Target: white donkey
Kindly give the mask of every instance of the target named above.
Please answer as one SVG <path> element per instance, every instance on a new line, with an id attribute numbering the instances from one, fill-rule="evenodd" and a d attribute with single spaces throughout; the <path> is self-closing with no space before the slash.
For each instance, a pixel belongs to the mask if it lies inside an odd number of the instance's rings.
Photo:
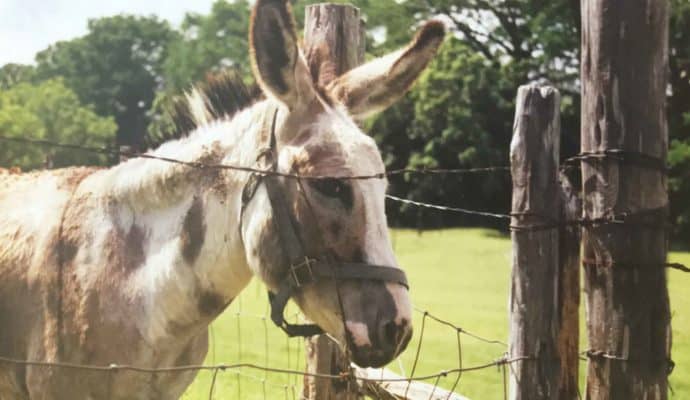
<path id="1" fill-rule="evenodd" d="M 388 235 L 384 204 L 386 179 L 299 179 L 261 175 L 221 168 L 198 168 L 153 159 L 135 158 L 109 169 L 73 168 L 24 174 L 0 173 L 0 399 L 172 399 L 179 398 L 197 374 L 193 372 L 150 374 L 127 371 L 103 372 L 12 364 L 8 359 L 106 366 L 113 364 L 158 368 L 202 363 L 207 352 L 207 327 L 256 275 L 279 297 L 293 297 L 306 316 L 352 351 L 354 361 L 363 366 L 381 366 L 403 351 L 411 336 L 411 307 L 403 275 L 397 266 Z M 267 99 L 250 103 L 238 86 L 224 80 L 189 93 L 185 125 L 189 130 L 188 137 L 164 144 L 150 155 L 206 164 L 223 164 L 275 169 L 282 174 L 344 176 L 378 174 L 385 168 L 375 143 L 352 120 L 384 109 L 403 95 L 434 55 L 445 34 L 442 23 L 428 22 L 407 48 L 362 66 L 318 88 L 299 47 L 287 0 L 257 0 L 253 13 L 250 35 L 253 72 Z M 310 273 L 316 274 L 317 279 L 301 283 Z M 304 264 L 293 263 L 299 257 L 311 261 Z"/>

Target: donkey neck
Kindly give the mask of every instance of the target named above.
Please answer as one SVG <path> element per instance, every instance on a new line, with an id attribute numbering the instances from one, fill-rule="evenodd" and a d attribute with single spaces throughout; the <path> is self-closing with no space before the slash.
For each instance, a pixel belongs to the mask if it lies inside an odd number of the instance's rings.
<path id="1" fill-rule="evenodd" d="M 135 228 L 145 233 L 145 263 L 129 281 L 129 288 L 142 303 L 144 312 L 138 323 L 140 332 L 152 342 L 195 333 L 204 328 L 230 303 L 249 282 L 252 275 L 248 266 L 240 233 L 241 192 L 249 177 L 247 172 L 216 168 L 199 168 L 157 160 L 138 158 L 126 162 L 105 173 L 109 197 L 114 198 L 120 213 L 127 216 L 122 232 Z M 267 100 L 238 113 L 233 119 L 213 122 L 199 128 L 187 138 L 165 144 L 155 151 L 151 155 L 196 163 L 253 166 L 265 139 L 264 128 L 268 111 L 276 109 Z"/>

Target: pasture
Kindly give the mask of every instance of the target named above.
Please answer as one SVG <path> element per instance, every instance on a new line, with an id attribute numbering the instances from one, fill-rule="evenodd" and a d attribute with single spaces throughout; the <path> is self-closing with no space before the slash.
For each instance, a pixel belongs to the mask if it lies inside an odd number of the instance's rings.
<path id="1" fill-rule="evenodd" d="M 426 232 L 421 235 L 409 230 L 394 230 L 393 237 L 395 250 L 401 264 L 405 266 L 412 286 L 411 293 L 415 305 L 483 337 L 506 341 L 508 329 L 507 310 L 510 275 L 510 238 L 494 231 L 483 229 L 452 229 Z M 304 347 L 301 339 L 288 340 L 280 330 L 261 317 L 268 313 L 265 289 L 255 281 L 213 325 L 211 346 L 206 364 L 246 362 L 280 368 L 304 370 Z M 671 398 L 682 399 L 690 398 L 690 383 L 687 378 L 690 367 L 690 294 L 687 289 L 690 284 L 690 276 L 673 270 L 668 273 L 673 321 L 673 356 L 676 366 L 670 380 L 673 391 Z M 219 372 L 215 386 L 215 399 L 298 399 L 302 377 L 244 369 L 241 377 L 234 371 Z M 458 366 L 457 339 L 453 330 L 427 319 L 417 374 L 434 373 Z M 456 391 L 474 400 L 503 399 L 503 378 L 499 370 L 493 368 L 464 374 Z M 505 350 L 505 346 L 485 343 L 467 336 L 462 336 L 463 366 L 468 367 L 483 364 L 499 358 Z M 212 372 L 202 372 L 184 396 L 185 400 L 208 399 Z M 401 358 L 402 368 L 409 373 L 419 338 L 421 315 L 416 312 L 415 337 Z M 690 264 L 690 253 L 670 253 L 670 260 Z M 441 386 L 450 388 L 456 379 L 454 375 L 440 381 Z M 394 361 L 389 368 L 400 372 L 400 362 Z M 586 364 L 582 362 L 580 374 L 584 378 Z M 581 350 L 586 349 L 586 340 L 582 337 Z"/>

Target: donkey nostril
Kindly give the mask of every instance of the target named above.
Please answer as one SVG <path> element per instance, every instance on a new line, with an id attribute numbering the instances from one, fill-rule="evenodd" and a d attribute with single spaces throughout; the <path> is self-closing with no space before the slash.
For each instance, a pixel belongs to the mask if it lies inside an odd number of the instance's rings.
<path id="1" fill-rule="evenodd" d="M 389 346 L 396 346 L 398 339 L 398 334 L 399 330 L 397 325 L 394 321 L 390 321 L 384 324 L 384 342 Z"/>

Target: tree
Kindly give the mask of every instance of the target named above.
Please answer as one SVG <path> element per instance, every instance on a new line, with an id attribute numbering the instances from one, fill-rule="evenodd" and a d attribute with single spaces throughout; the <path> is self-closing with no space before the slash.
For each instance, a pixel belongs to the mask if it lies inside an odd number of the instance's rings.
<path id="1" fill-rule="evenodd" d="M 564 137 L 562 153 L 566 156 L 578 153 L 579 146 L 579 89 L 577 80 L 579 71 L 579 2 L 567 0 L 522 2 L 489 0 L 419 0 L 391 1 L 381 7 L 370 7 L 362 0 L 370 36 L 379 36 L 385 31 L 385 43 L 377 44 L 372 52 L 387 51 L 407 41 L 417 25 L 428 18 L 441 18 L 449 22 L 451 34 L 441 52 L 407 98 L 369 123 L 370 130 L 382 147 L 389 168 L 413 167 L 468 168 L 506 164 L 514 111 L 514 100 L 518 86 L 533 81 L 555 84 L 564 94 L 562 112 Z M 503 211 L 509 209 L 510 183 L 508 174 L 497 174 L 446 177 L 410 176 L 404 181 L 391 181 L 391 189 L 394 193 L 419 200 L 449 204 L 479 209 Z M 407 225 L 417 223 L 419 209 L 402 207 L 388 212 L 399 222 Z M 468 218 L 439 218 L 434 223 L 431 213 L 425 218 L 432 226 L 483 223 L 487 221 Z"/>
<path id="2" fill-rule="evenodd" d="M 35 71 L 34 66 L 10 63 L 0 67 L 0 89 L 6 90 L 22 82 L 30 82 L 34 79 Z"/>
<path id="3" fill-rule="evenodd" d="M 192 13 L 186 15 L 181 26 L 181 33 L 171 44 L 168 57 L 164 63 L 164 75 L 167 90 L 171 92 L 185 89 L 190 85 L 204 78 L 206 74 L 229 68 L 237 70 L 246 81 L 252 81 L 248 53 L 248 38 L 250 6 L 248 0 L 237 0 L 233 2 L 218 0 L 213 5 L 210 15 L 203 15 Z"/>
<path id="4" fill-rule="evenodd" d="M 470 168 L 502 165 L 506 162 L 514 110 L 512 98 L 505 98 L 504 93 L 512 90 L 513 81 L 507 80 L 501 68 L 488 62 L 482 55 L 457 38 L 450 38 L 444 45 L 439 53 L 408 98 L 371 122 L 368 129 L 380 144 L 389 168 Z M 509 207 L 510 177 L 507 171 L 483 175 L 436 176 L 414 175 L 391 179 L 391 191 L 399 195 L 417 200 L 487 210 L 504 210 Z M 482 220 L 429 213 L 424 219 L 428 226 L 486 223 Z M 405 225 L 416 224 L 419 210 L 407 207 L 390 211 L 396 223 Z"/>
<path id="5" fill-rule="evenodd" d="M 669 163 L 671 167 L 669 183 L 671 208 L 671 216 L 674 222 L 676 238 L 684 238 L 684 245 L 688 246 L 687 239 L 690 235 L 690 176 L 687 172 L 690 168 L 690 3 L 684 0 L 674 0 L 671 2 L 670 39 L 669 63 L 670 69 L 669 81 L 671 89 L 668 102 L 669 114 L 669 135 L 671 139 L 671 146 L 669 154 Z"/>
<path id="6" fill-rule="evenodd" d="M 7 90 L 0 91 L 0 133 L 5 136 L 38 138 L 58 142 L 102 147 L 112 143 L 117 128 L 113 118 L 97 116 L 92 109 L 81 104 L 76 94 L 66 87 L 61 79 L 53 79 L 34 85 L 27 83 L 20 83 Z M 40 168 L 49 165 L 57 167 L 72 165 L 96 165 L 105 163 L 105 157 L 94 153 L 58 148 L 43 148 L 37 145 L 7 142 L 0 145 L 0 166 L 16 166 L 26 169 Z"/>
<path id="7" fill-rule="evenodd" d="M 95 112 L 102 116 L 113 115 L 118 126 L 117 145 L 129 145 L 137 147 L 141 142 L 149 121 L 148 111 L 152 105 L 156 92 L 162 85 L 162 65 L 167 56 L 168 45 L 177 35 L 170 27 L 168 23 L 153 17 L 139 17 L 124 15 L 91 20 L 88 24 L 88 33 L 84 36 L 70 41 L 57 43 L 37 55 L 37 79 L 46 79 L 63 77 L 65 84 L 75 92 L 83 104 L 93 104 Z"/>

